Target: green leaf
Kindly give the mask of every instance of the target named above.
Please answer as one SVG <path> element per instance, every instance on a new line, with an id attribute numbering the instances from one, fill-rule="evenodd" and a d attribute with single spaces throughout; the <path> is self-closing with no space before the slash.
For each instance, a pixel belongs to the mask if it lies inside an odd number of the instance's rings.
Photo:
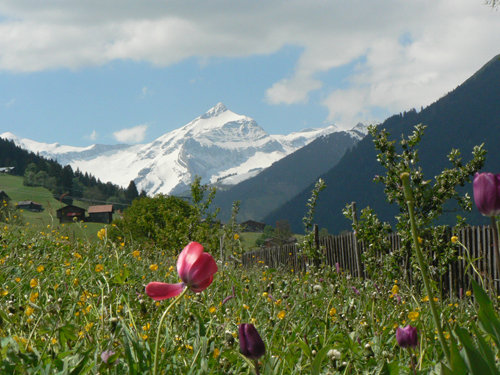
<path id="1" fill-rule="evenodd" d="M 482 328 L 491 335 L 495 342 L 498 347 L 500 347 L 500 322 L 498 317 L 494 310 L 492 303 L 485 291 L 473 280 L 471 280 L 474 292 L 474 296 L 479 305 L 478 319 Z"/>
<path id="2" fill-rule="evenodd" d="M 457 327 L 454 332 L 457 336 L 459 340 L 463 347 L 463 351 L 462 353 L 464 361 L 468 368 L 470 372 L 474 375 L 481 375 L 496 374 L 491 372 L 489 367 L 479 351 L 475 346 L 471 337 L 467 330 L 460 327 Z"/>
<path id="3" fill-rule="evenodd" d="M 317 353 L 312 363 L 312 367 L 311 372 L 312 375 L 319 375 L 320 373 L 321 365 L 325 356 L 326 356 L 327 352 L 331 349 L 329 346 L 325 346 L 320 350 Z"/>

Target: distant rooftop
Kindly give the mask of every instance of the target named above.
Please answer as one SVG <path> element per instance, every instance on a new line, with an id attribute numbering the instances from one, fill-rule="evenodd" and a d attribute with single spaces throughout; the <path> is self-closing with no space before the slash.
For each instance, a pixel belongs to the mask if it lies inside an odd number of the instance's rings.
<path id="1" fill-rule="evenodd" d="M 88 208 L 88 212 L 89 214 L 94 213 L 102 213 L 113 212 L 113 205 L 97 205 L 95 206 L 91 206 Z"/>

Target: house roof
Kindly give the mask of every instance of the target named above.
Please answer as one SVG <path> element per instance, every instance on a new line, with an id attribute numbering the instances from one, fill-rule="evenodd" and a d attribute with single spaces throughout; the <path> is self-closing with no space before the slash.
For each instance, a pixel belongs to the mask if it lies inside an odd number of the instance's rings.
<path id="1" fill-rule="evenodd" d="M 77 206 L 71 205 L 67 205 L 65 206 L 60 208 L 56 211 L 66 211 L 70 210 L 83 211 L 84 213 L 85 209 Z"/>
<path id="2" fill-rule="evenodd" d="M 20 201 L 16 204 L 19 205 L 30 205 L 32 204 L 41 206 L 42 205 L 38 203 L 33 201 Z"/>
<path id="3" fill-rule="evenodd" d="M 88 212 L 89 214 L 94 213 L 111 213 L 114 211 L 113 206 L 114 205 L 98 205 L 94 206 L 90 206 L 88 209 Z"/>

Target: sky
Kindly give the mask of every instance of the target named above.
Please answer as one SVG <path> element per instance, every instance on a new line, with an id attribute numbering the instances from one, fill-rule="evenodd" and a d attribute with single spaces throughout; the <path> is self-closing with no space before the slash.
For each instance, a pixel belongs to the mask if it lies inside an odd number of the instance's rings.
<path id="1" fill-rule="evenodd" d="M 0 5 L 0 131 L 43 142 L 82 146 L 94 144 L 146 143 L 189 122 L 220 102 L 234 112 L 251 117 L 269 134 L 282 134 L 334 124 L 343 129 L 350 129 L 359 122 L 375 124 L 396 113 L 427 106 L 458 86 L 500 52 L 500 7 L 493 8 L 481 0 L 265 0 L 174 0 L 1 0 Z"/>

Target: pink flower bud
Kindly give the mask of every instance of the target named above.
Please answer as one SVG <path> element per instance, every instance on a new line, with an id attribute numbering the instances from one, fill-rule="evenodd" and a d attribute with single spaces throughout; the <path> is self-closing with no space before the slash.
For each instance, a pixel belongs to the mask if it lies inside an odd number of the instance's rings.
<path id="1" fill-rule="evenodd" d="M 196 242 L 190 242 L 183 250 L 179 256 L 177 262 L 177 271 L 182 281 L 181 283 L 171 284 L 160 282 L 150 282 L 146 287 L 146 294 L 154 300 L 161 300 L 174 297 L 180 294 L 185 287 L 190 288 L 193 292 L 198 293 L 207 288 L 213 282 L 213 276 L 217 271 L 217 266 L 215 261 L 212 256 L 208 253 L 203 252 L 203 246 Z"/>

